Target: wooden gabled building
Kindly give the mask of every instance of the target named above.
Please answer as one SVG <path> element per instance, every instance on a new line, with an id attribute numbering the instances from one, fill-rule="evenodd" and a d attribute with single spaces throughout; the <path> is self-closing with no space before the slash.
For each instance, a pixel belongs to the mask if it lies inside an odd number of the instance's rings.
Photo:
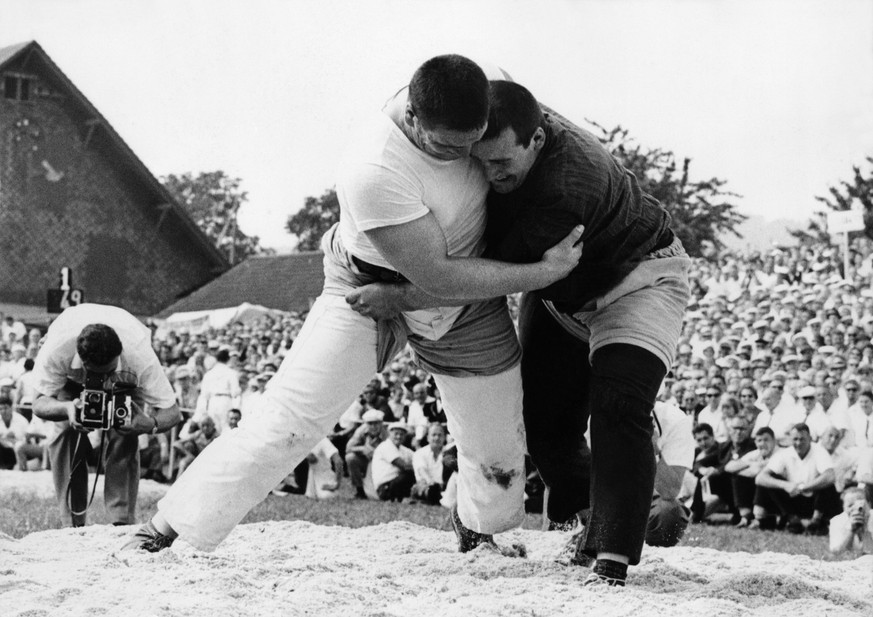
<path id="1" fill-rule="evenodd" d="M 8 315 L 28 309 L 45 315 L 47 289 L 58 286 L 60 268 L 67 267 L 73 271 L 73 286 L 82 289 L 86 301 L 120 306 L 137 315 L 151 315 L 227 270 L 230 264 L 89 101 L 35 41 L 0 49 L 0 311 L 6 306 Z"/>

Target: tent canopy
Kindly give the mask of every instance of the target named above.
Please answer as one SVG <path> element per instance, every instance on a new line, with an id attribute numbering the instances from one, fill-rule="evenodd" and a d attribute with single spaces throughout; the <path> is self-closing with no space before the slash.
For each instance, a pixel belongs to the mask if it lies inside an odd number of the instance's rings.
<path id="1" fill-rule="evenodd" d="M 211 329 L 218 329 L 223 328 L 234 322 L 239 322 L 246 324 L 259 320 L 265 317 L 271 317 L 280 319 L 292 315 L 288 312 L 248 303 L 243 303 L 238 306 L 218 309 L 174 313 L 164 320 L 154 320 L 158 327 L 157 333 L 159 337 L 171 331 L 186 331 L 192 334 L 199 334 Z"/>

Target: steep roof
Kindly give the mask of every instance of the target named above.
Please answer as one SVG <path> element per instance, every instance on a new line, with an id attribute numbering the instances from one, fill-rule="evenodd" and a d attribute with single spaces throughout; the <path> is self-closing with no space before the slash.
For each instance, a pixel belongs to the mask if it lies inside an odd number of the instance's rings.
<path id="1" fill-rule="evenodd" d="M 30 71 L 35 67 L 39 67 L 41 76 L 52 80 L 70 96 L 69 100 L 82 116 L 88 118 L 97 128 L 94 133 L 103 135 L 108 145 L 114 162 L 129 169 L 142 185 L 151 199 L 152 206 L 160 215 L 171 214 L 195 245 L 209 258 L 217 272 L 226 270 L 230 265 L 226 257 L 201 230 L 182 207 L 177 203 L 169 192 L 148 169 L 96 108 L 61 70 L 36 41 L 31 41 L 0 48 L 0 71 L 18 63 Z"/>
<path id="2" fill-rule="evenodd" d="M 323 255 L 319 250 L 275 256 L 257 256 L 249 258 L 189 295 L 164 309 L 154 317 L 165 318 L 174 313 L 234 307 L 246 302 L 280 310 L 306 311 L 322 290 L 324 279 L 322 261 Z"/>

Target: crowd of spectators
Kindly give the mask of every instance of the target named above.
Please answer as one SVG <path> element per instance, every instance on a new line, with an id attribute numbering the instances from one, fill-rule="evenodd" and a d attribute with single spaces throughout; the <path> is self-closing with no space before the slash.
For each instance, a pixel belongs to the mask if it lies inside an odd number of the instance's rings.
<path id="1" fill-rule="evenodd" d="M 658 397 L 692 417 L 697 450 L 687 479 L 686 503 L 693 521 L 725 520 L 739 527 L 825 534 L 832 519 L 863 542 L 873 529 L 869 507 L 873 494 L 873 251 L 868 241 L 855 243 L 846 267 L 838 250 L 826 244 L 778 248 L 765 252 L 731 253 L 695 260 L 691 271 L 692 295 L 675 361 Z M 455 460 L 438 392 L 429 374 L 417 367 L 406 350 L 370 382 L 323 441 L 274 492 L 278 494 L 299 493 L 324 500 L 334 496 L 345 477 L 359 498 L 418 501 L 451 506 Z M 187 416 L 172 446 L 164 435 L 141 436 L 142 475 L 171 482 L 212 438 L 258 412 L 258 398 L 290 349 L 303 321 L 300 314 L 195 333 L 184 331 L 157 332 L 153 342 Z M 52 427 L 29 417 L 28 402 L 35 395 L 26 380 L 42 333 L 0 314 L 0 465 L 26 470 L 45 466 L 44 445 Z M 7 407 L 15 409 L 30 421 L 9 423 Z M 847 502 L 865 509 L 845 523 Z M 528 493 L 534 502 L 539 489 L 533 480 Z"/>

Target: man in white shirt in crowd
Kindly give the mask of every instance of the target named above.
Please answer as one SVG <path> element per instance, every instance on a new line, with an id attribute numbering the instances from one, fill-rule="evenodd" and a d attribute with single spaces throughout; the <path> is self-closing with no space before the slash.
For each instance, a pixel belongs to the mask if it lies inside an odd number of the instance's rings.
<path id="1" fill-rule="evenodd" d="M 27 420 L 20 414 L 14 411 L 11 396 L 0 396 L 0 469 L 14 469 L 17 464 L 16 450 L 19 444 L 25 442 L 28 424 Z"/>
<path id="2" fill-rule="evenodd" d="M 412 440 L 416 447 L 422 444 L 428 430 L 428 426 L 436 414 L 436 400 L 428 395 L 426 383 L 419 383 L 413 386 L 412 393 L 412 398 L 408 406 L 407 411 L 406 423 L 413 434 Z"/>
<path id="3" fill-rule="evenodd" d="M 388 425 L 389 438 L 378 445 L 373 453 L 372 464 L 372 478 L 377 494 L 382 501 L 394 501 L 401 502 L 405 497 L 409 497 L 411 489 L 415 481 L 415 477 L 413 469 L 413 451 L 402 444 L 406 438 L 408 430 L 405 424 L 401 422 L 394 422 Z"/>
<path id="4" fill-rule="evenodd" d="M 215 355 L 215 365 L 205 373 L 202 380 L 196 408 L 195 421 L 199 419 L 208 414 L 213 420 L 219 435 L 227 426 L 227 415 L 230 409 L 239 408 L 241 391 L 238 372 L 228 366 L 230 351 L 226 348 L 220 348 Z"/>
<path id="5" fill-rule="evenodd" d="M 797 424 L 790 431 L 792 446 L 774 454 L 756 479 L 756 484 L 762 489 L 756 496 L 756 504 L 771 514 L 779 514 L 791 533 L 804 533 L 803 519 L 807 519 L 806 531 L 815 534 L 827 533 L 827 521 L 841 510 L 838 495 L 834 486 L 834 472 L 832 459 L 823 446 L 812 442 L 809 429 L 805 424 Z"/>
<path id="6" fill-rule="evenodd" d="M 848 408 L 846 415 L 848 431 L 843 441 L 847 446 L 868 447 L 873 447 L 873 393 L 869 390 L 865 390 L 859 394 L 856 405 Z"/>
<path id="7" fill-rule="evenodd" d="M 815 442 L 819 442 L 826 431 L 834 425 L 822 407 L 818 402 L 816 396 L 816 388 L 809 386 L 805 386 L 800 389 L 798 393 L 798 397 L 800 404 L 797 423 L 805 423 L 810 429 L 811 438 Z"/>
<path id="8" fill-rule="evenodd" d="M 415 476 L 415 484 L 412 489 L 412 497 L 433 505 L 438 505 L 442 496 L 444 467 L 442 452 L 446 442 L 446 429 L 441 423 L 431 423 L 427 430 L 427 445 L 416 450 L 413 455 L 413 468 Z"/>
<path id="9" fill-rule="evenodd" d="M 681 503 L 680 496 L 685 479 L 693 464 L 695 448 L 695 442 L 692 432 L 692 418 L 684 413 L 677 406 L 660 403 L 655 404 L 653 415 L 654 428 L 653 443 L 657 462 L 655 478 L 655 486 L 646 534 L 646 543 L 652 546 L 675 546 L 683 536 L 689 521 L 689 510 Z"/>

